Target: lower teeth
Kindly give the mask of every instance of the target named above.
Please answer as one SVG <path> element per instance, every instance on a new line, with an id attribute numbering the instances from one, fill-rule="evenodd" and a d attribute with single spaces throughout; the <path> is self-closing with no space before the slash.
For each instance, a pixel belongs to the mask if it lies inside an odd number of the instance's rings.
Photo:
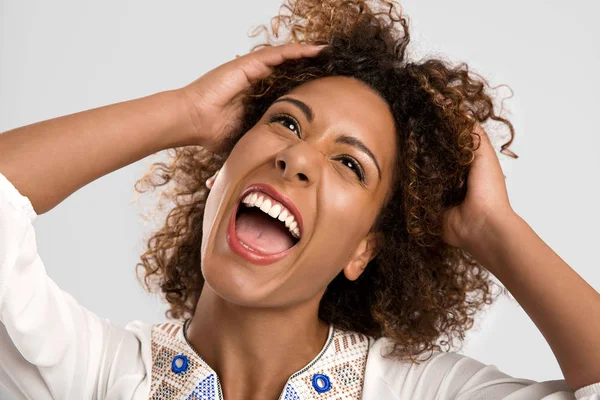
<path id="1" fill-rule="evenodd" d="M 254 252 L 258 252 L 256 250 L 250 247 L 246 244 L 240 240 L 238 238 L 238 240 L 242 245 L 243 246 L 249 250 Z"/>

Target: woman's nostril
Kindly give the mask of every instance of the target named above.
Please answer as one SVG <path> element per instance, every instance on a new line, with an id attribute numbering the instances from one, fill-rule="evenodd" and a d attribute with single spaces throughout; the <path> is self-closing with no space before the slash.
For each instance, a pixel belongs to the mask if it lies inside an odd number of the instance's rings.
<path id="1" fill-rule="evenodd" d="M 306 175 L 302 173 L 299 173 L 298 176 L 301 181 L 308 181 L 308 179 Z"/>
<path id="2" fill-rule="evenodd" d="M 276 164 L 277 168 L 281 170 L 285 175 L 287 175 L 292 176 L 289 174 L 293 175 L 293 171 L 287 171 L 287 174 L 286 171 L 287 165 L 285 161 L 284 160 L 278 159 L 277 161 L 276 159 Z M 298 179 L 301 181 L 308 181 L 308 176 L 303 173 L 297 173 Z"/>

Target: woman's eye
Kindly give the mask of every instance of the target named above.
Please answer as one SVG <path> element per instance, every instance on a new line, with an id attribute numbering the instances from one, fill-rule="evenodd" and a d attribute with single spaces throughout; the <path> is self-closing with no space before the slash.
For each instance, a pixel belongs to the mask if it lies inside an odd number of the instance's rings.
<path id="1" fill-rule="evenodd" d="M 340 160 L 345 166 L 353 171 L 358 177 L 361 182 L 364 181 L 364 172 L 362 168 L 358 162 L 354 159 L 353 158 L 348 156 L 345 156 L 340 158 Z"/>
<path id="2" fill-rule="evenodd" d="M 292 117 L 286 114 L 277 114 L 272 116 L 269 120 L 270 123 L 276 122 L 281 124 L 290 130 L 298 135 L 300 134 L 299 123 Z"/>
<path id="3" fill-rule="evenodd" d="M 269 118 L 268 123 L 278 123 L 282 125 L 293 132 L 300 137 L 300 125 L 296 119 L 287 114 L 274 114 Z M 339 158 L 343 165 L 353 171 L 357 176 L 361 182 L 364 182 L 364 172 L 362 168 L 358 162 L 353 158 L 349 156 L 343 156 Z"/>

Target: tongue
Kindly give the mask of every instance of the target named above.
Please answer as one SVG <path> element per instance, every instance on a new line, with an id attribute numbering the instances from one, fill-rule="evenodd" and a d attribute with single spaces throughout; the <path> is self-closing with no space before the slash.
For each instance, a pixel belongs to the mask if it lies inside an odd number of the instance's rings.
<path id="1" fill-rule="evenodd" d="M 283 222 L 273 218 L 256 208 L 242 211 L 238 217 L 236 223 L 236 232 L 239 240 L 258 252 L 268 254 L 274 254 L 282 252 L 292 247 L 294 244 L 291 234 Z"/>

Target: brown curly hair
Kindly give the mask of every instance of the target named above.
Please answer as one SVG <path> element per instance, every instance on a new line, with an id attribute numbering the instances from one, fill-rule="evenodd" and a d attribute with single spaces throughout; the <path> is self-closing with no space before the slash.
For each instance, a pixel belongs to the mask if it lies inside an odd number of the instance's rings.
<path id="1" fill-rule="evenodd" d="M 148 250 L 141 256 L 145 287 L 150 291 L 161 291 L 170 305 L 167 318 L 182 319 L 193 315 L 204 282 L 200 269 L 203 216 L 208 192 L 204 182 L 223 164 L 236 141 L 258 121 L 274 100 L 305 82 L 327 76 L 349 76 L 366 83 L 388 102 L 395 121 L 398 146 L 393 181 L 388 197 L 372 229 L 383 233 L 381 250 L 356 281 L 348 281 L 341 272 L 330 284 L 320 303 L 319 318 L 341 329 L 356 331 L 376 338 L 384 336 L 392 340 L 394 347 L 389 355 L 399 357 L 407 355 L 415 362 L 414 357 L 426 351 L 450 349 L 456 336 L 463 340 L 465 331 L 473 326 L 473 314 L 495 300 L 492 286 L 497 285 L 482 266 L 466 252 L 443 242 L 441 236 L 444 211 L 464 200 L 468 173 L 477 147 L 472 135 L 475 124 L 493 120 L 506 125 L 510 131 L 510 138 L 500 151 L 517 158 L 508 148 L 514 138 L 514 129 L 509 121 L 496 115 L 486 80 L 470 71 L 465 63 L 454 66 L 439 58 L 414 62 L 407 60 L 406 51 L 409 39 L 408 21 L 397 4 L 388 1 L 372 2 L 361 0 L 287 0 L 271 22 L 270 30 L 262 24 L 250 36 L 266 33 L 266 41 L 252 49 L 289 42 L 330 45 L 314 58 L 285 61 L 269 77 L 253 84 L 247 93 L 244 112 L 228 149 L 220 154 L 214 154 L 196 145 L 167 150 L 169 161 L 154 163 L 146 174 L 136 182 L 135 189 L 140 193 L 171 183 L 161 194 L 159 208 L 166 202 L 173 205 L 162 226 L 147 242 Z"/>

